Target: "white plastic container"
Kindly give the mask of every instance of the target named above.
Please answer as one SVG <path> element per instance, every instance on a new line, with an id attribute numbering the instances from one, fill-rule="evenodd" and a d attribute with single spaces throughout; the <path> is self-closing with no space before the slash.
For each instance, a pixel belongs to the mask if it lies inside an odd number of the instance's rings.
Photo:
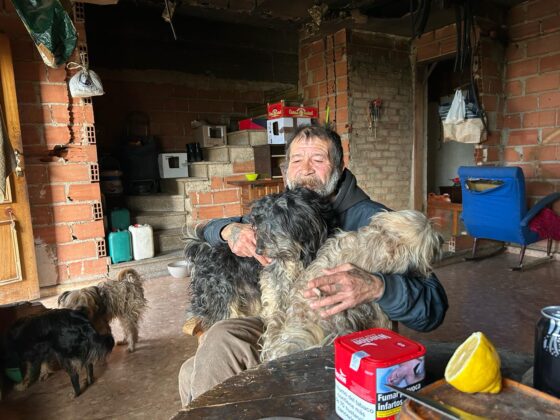
<path id="1" fill-rule="evenodd" d="M 151 226 L 147 224 L 141 225 L 136 224 L 129 226 L 128 230 L 130 231 L 132 240 L 133 260 L 140 260 L 154 257 L 154 251 L 153 230 Z"/>

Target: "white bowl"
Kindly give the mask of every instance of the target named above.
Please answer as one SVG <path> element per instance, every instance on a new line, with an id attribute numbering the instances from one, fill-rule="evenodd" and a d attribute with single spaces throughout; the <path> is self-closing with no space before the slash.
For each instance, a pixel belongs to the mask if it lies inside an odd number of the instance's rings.
<path id="1" fill-rule="evenodd" d="M 184 278 L 189 276 L 191 270 L 190 263 L 184 260 L 180 260 L 168 264 L 167 268 L 171 276 L 178 278 Z"/>

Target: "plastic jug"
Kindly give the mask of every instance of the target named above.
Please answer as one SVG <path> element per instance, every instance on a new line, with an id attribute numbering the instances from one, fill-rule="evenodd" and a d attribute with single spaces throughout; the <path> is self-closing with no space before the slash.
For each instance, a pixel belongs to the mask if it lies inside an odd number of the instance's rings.
<path id="1" fill-rule="evenodd" d="M 154 257 L 154 251 L 153 230 L 151 226 L 147 224 L 142 225 L 136 224 L 134 225 L 130 225 L 128 229 L 131 235 L 132 241 L 132 246 L 133 256 L 134 260 L 139 260 Z"/>
<path id="2" fill-rule="evenodd" d="M 115 208 L 110 212 L 111 230 L 127 230 L 131 223 L 131 219 L 129 210 L 125 208 Z"/>
<path id="3" fill-rule="evenodd" d="M 129 261 L 132 259 L 131 246 L 131 235 L 129 231 L 125 230 L 121 231 L 116 231 L 109 233 L 108 239 L 109 253 L 111 260 L 113 264 Z"/>

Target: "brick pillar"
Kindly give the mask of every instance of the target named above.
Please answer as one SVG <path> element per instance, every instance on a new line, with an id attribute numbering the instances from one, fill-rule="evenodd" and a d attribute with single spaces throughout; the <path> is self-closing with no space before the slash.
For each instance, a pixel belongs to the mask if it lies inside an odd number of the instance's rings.
<path id="1" fill-rule="evenodd" d="M 99 173 L 96 150 L 93 111 L 91 101 L 69 98 L 67 80 L 70 75 L 64 68 L 52 69 L 44 64 L 11 3 L 6 2 L 6 12 L 0 16 L 0 26 L 9 36 L 13 54 L 17 94 L 22 132 L 23 152 L 26 159 L 26 172 L 34 235 L 38 260 L 41 286 L 52 286 L 68 282 L 100 278 L 107 272 L 108 260 L 106 256 L 104 234 L 100 204 Z M 84 22 L 82 18 L 75 23 L 79 33 L 79 46 L 82 51 L 87 51 Z M 71 61 L 78 61 L 78 48 Z"/>

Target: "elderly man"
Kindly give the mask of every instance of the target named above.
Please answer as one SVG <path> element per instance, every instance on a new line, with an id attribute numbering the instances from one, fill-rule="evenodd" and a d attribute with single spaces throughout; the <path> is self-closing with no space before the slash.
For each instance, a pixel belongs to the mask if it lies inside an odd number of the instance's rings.
<path id="1" fill-rule="evenodd" d="M 418 331 L 430 331 L 441 324 L 448 306 L 445 291 L 434 274 L 427 278 L 366 272 L 350 264 L 344 264 L 325 271 L 324 275 L 310 281 L 304 296 L 310 299 L 310 306 L 326 317 L 365 302 L 376 301 L 390 318 Z M 340 228 L 346 231 L 352 231 L 368 224 L 371 217 L 379 211 L 388 210 L 381 204 L 373 201 L 356 185 L 356 179 L 351 172 L 343 167 L 343 152 L 340 138 L 337 133 L 318 126 L 305 126 L 298 129 L 291 140 L 286 144 L 287 166 L 284 179 L 289 190 L 301 185 L 332 199 L 333 209 L 338 215 Z M 179 389 L 183 405 L 187 404 L 194 398 L 230 377 L 259 364 L 259 348 L 257 342 L 263 331 L 263 324 L 259 318 L 248 317 L 221 321 L 213 325 L 202 337 L 196 354 L 184 363 L 179 374 Z M 208 224 L 204 232 L 206 240 L 213 245 L 226 241 L 233 252 L 240 256 L 254 258 L 264 265 L 271 263 L 266 257 L 256 254 L 256 243 L 253 229 L 241 218 L 216 219 Z M 313 288 L 319 288 L 325 296 L 317 300 Z"/>

